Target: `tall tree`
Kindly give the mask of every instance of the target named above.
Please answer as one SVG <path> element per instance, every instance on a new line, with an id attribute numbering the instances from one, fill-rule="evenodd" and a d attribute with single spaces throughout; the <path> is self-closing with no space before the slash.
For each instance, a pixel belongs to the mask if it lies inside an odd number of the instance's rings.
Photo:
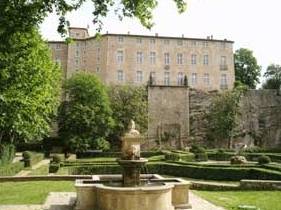
<path id="1" fill-rule="evenodd" d="M 232 138 L 236 135 L 235 130 L 237 123 L 236 117 L 240 114 L 239 108 L 239 104 L 242 94 L 246 91 L 246 87 L 243 85 L 239 85 L 241 86 L 236 86 L 234 90 L 224 92 L 220 94 L 214 98 L 211 104 L 210 111 L 207 117 L 208 121 L 208 128 L 207 133 L 209 140 L 213 141 L 214 145 L 218 146 L 222 144 L 223 145 L 227 145 L 230 149 L 232 145 Z"/>
<path id="2" fill-rule="evenodd" d="M 67 24 L 65 17 L 66 14 L 81 7 L 86 0 L 74 0 L 72 1 L 66 0 L 0 0 L 0 36 L 4 33 L 10 34 L 10 33 L 22 31 L 28 31 L 35 26 L 38 26 L 48 14 L 55 11 L 60 17 L 60 23 L 58 29 L 59 33 L 66 33 L 65 27 Z M 153 24 L 152 19 L 152 12 L 158 4 L 158 0 L 123 0 L 119 1 L 111 0 L 91 0 L 93 7 L 93 23 L 99 26 L 98 29 L 101 29 L 102 25 L 102 19 L 107 15 L 110 10 L 114 10 L 117 16 L 122 19 L 124 17 L 135 17 L 139 19 L 142 25 L 148 28 L 151 28 Z M 183 12 L 186 8 L 186 4 L 184 0 L 172 0 L 176 3 L 179 13 Z"/>
<path id="3" fill-rule="evenodd" d="M 141 133 L 145 133 L 147 129 L 148 117 L 148 102 L 147 89 L 143 86 L 138 86 L 138 87 L 130 85 L 123 85 L 121 86 L 111 86 L 109 90 L 109 94 L 111 102 L 111 106 L 114 114 L 113 117 L 116 123 L 114 129 L 114 135 L 118 137 L 122 136 L 123 133 L 127 130 L 130 120 L 133 119 L 136 123 L 137 126 Z"/>
<path id="4" fill-rule="evenodd" d="M 113 126 L 114 122 L 111 117 L 112 113 L 106 88 L 98 78 L 94 75 L 84 73 L 80 73 L 71 77 L 66 83 L 64 87 L 67 95 L 68 100 L 63 103 L 60 109 L 58 120 L 59 124 L 59 134 L 70 148 L 72 150 L 76 152 L 92 148 L 99 149 L 106 149 L 101 147 L 103 145 L 107 145 L 104 139 L 107 137 Z"/>
<path id="5" fill-rule="evenodd" d="M 281 66 L 277 64 L 272 64 L 268 66 L 266 71 L 264 75 L 267 78 L 264 84 L 263 83 L 263 88 L 266 89 L 275 89 L 280 90 L 281 84 Z"/>
<path id="6" fill-rule="evenodd" d="M 252 89 L 256 88 L 257 83 L 259 83 L 259 78 L 261 74 L 261 66 L 259 66 L 256 59 L 253 55 L 253 53 L 250 49 L 241 48 L 237 50 L 236 51 L 234 55 L 235 69 L 235 80 L 240 82 Z"/>
<path id="7" fill-rule="evenodd" d="M 27 33 L 15 33 L 8 37 L 8 42 L 0 42 L 0 143 L 7 141 L 12 143 L 16 140 L 30 140 L 40 138 L 48 134 L 49 130 L 49 126 L 53 116 L 56 112 L 59 100 L 60 84 L 60 70 L 58 66 L 51 61 L 50 53 L 46 44 L 41 38 L 37 30 L 34 29 Z"/>

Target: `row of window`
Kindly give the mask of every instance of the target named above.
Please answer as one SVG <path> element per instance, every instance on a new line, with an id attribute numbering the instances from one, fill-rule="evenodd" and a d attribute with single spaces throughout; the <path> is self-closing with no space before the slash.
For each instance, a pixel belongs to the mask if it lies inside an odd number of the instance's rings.
<path id="1" fill-rule="evenodd" d="M 184 74 L 183 72 L 179 72 L 176 79 L 177 79 L 177 84 L 179 85 L 183 85 L 184 81 Z M 164 85 L 169 85 L 170 83 L 170 72 L 164 72 L 164 76 L 163 79 Z M 198 82 L 198 74 L 196 73 L 192 73 L 190 83 L 191 81 L 191 85 L 196 85 Z M 143 81 L 143 72 L 141 71 L 137 71 L 136 74 L 136 82 L 142 83 Z M 227 86 L 227 75 L 225 74 L 221 74 L 220 83 L 221 86 Z M 125 80 L 124 76 L 124 72 L 122 70 L 118 70 L 117 73 L 117 80 L 121 82 Z M 205 85 L 208 86 L 210 85 L 210 77 L 208 73 L 205 73 L 202 78 Z M 155 72 L 151 72 L 151 77 L 153 81 L 156 81 L 156 74 Z"/>
<path id="2" fill-rule="evenodd" d="M 124 61 L 124 53 L 122 50 L 118 50 L 117 53 L 116 59 L 118 64 L 122 64 Z M 137 52 L 136 57 L 136 61 L 138 64 L 142 64 L 144 61 L 144 53 L 142 52 Z M 177 53 L 176 58 L 176 62 L 178 65 L 182 65 L 184 62 L 184 57 L 182 53 Z M 149 58 L 150 64 L 156 64 L 156 52 L 150 52 L 149 54 Z M 171 58 L 170 53 L 166 52 L 165 54 L 164 52 L 164 63 L 165 65 L 169 65 L 171 62 Z M 197 64 L 198 57 L 196 54 L 192 54 L 191 57 L 191 64 L 195 65 L 196 64 Z M 203 55 L 203 63 L 204 65 L 208 65 L 209 63 L 209 55 Z M 220 65 L 227 65 L 227 61 L 226 56 L 221 56 Z"/>
<path id="3" fill-rule="evenodd" d="M 205 49 L 206 48 L 209 46 L 209 42 L 207 40 L 203 41 L 201 41 L 191 40 L 189 44 L 190 46 L 194 47 L 202 45 Z M 184 41 L 181 39 L 177 39 L 176 42 L 178 46 L 188 45 L 188 41 Z M 218 42 L 218 45 L 223 49 L 227 48 L 226 47 L 226 42 Z M 171 40 L 169 39 L 161 39 L 161 40 L 164 44 L 165 45 L 169 45 Z M 143 44 L 143 38 L 139 37 L 136 38 L 136 43 L 139 44 Z M 122 36 L 118 36 L 117 39 L 118 43 L 123 43 L 124 41 L 124 37 Z M 154 38 L 150 38 L 149 41 L 150 44 L 152 45 L 156 44 L 156 39 Z"/>

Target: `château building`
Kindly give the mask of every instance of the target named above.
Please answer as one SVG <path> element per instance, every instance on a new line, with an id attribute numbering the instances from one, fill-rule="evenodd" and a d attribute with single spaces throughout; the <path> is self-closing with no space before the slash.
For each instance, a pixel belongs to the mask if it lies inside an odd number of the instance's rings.
<path id="1" fill-rule="evenodd" d="M 136 84 L 134 85 L 146 84 L 150 77 L 155 85 L 183 85 L 185 74 L 187 77 L 189 86 L 197 89 L 208 90 L 231 89 L 235 80 L 234 71 L 233 48 L 233 41 L 226 40 L 217 40 L 210 36 L 205 39 L 193 38 L 161 36 L 157 34 L 153 36 L 125 34 L 113 34 L 107 33 L 97 37 L 90 37 L 87 28 L 78 28 L 70 27 L 69 34 L 73 41 L 69 45 L 62 41 L 49 41 L 48 43 L 52 51 L 53 58 L 56 62 L 60 63 L 64 72 L 64 77 L 69 78 L 77 72 L 84 71 L 98 75 L 105 84 Z"/>

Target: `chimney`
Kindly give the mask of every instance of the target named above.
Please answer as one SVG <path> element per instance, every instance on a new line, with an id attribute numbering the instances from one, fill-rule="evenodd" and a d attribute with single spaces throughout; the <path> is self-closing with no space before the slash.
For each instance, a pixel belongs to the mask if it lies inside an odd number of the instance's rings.
<path id="1" fill-rule="evenodd" d="M 182 38 L 184 38 L 184 34 L 182 34 Z"/>
<path id="2" fill-rule="evenodd" d="M 127 34 L 130 35 L 130 31 L 128 31 Z"/>
<path id="3" fill-rule="evenodd" d="M 158 37 L 158 33 L 155 33 L 155 36 Z"/>

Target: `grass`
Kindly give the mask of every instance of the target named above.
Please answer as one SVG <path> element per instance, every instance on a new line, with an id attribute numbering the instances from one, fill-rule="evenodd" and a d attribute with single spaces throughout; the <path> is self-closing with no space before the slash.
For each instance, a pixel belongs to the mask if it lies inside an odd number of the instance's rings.
<path id="1" fill-rule="evenodd" d="M 48 175 L 49 167 L 49 165 L 44 165 L 36 169 L 32 170 L 31 171 L 28 175 L 30 176 L 35 175 Z"/>
<path id="2" fill-rule="evenodd" d="M 43 204 L 49 192 L 74 192 L 75 190 L 73 181 L 33 181 L 31 182 L 10 182 L 0 183 L 0 204 Z"/>
<path id="3" fill-rule="evenodd" d="M 239 210 L 238 206 L 241 205 L 249 205 L 258 207 L 261 210 L 281 210 L 281 205 L 280 201 L 281 195 L 281 191 L 232 191 L 222 192 L 198 191 L 194 191 L 194 193 L 207 200 L 215 204 L 216 205 L 225 207 L 228 210 Z"/>

